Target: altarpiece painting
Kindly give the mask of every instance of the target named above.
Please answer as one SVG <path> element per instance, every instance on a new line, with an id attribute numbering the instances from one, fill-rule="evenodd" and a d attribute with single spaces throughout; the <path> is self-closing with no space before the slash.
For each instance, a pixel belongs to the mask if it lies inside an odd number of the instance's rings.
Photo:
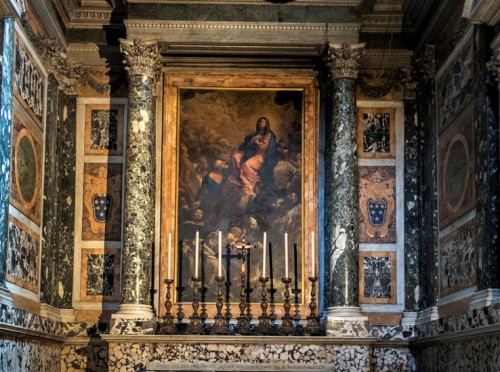
<path id="1" fill-rule="evenodd" d="M 202 302 L 212 303 L 216 301 L 219 254 L 219 231 L 221 231 L 222 274 L 228 281 L 225 287 L 226 302 L 236 304 L 240 298 L 240 283 L 242 268 L 242 245 L 251 246 L 245 265 L 248 299 L 253 303 L 259 303 L 261 296 L 259 279 L 263 274 L 263 233 L 267 234 L 268 249 L 266 275 L 272 277 L 273 296 L 276 303 L 283 303 L 282 285 L 286 264 L 293 284 L 302 290 L 306 268 L 303 264 L 312 231 L 316 231 L 316 212 L 312 204 L 316 181 L 314 177 L 316 138 L 315 129 L 309 128 L 315 124 L 315 97 L 310 78 L 289 82 L 282 79 L 258 79 L 243 82 L 239 78 L 227 79 L 221 87 L 209 86 L 210 78 L 186 79 L 173 77 L 166 85 L 167 104 L 173 101 L 177 103 L 175 112 L 167 112 L 167 132 L 164 128 L 164 175 L 169 163 L 169 140 L 174 138 L 177 145 L 176 182 L 163 183 L 164 200 L 163 217 L 169 220 L 162 224 L 162 253 L 166 252 L 166 237 L 175 231 L 175 265 L 175 275 L 178 303 L 189 303 L 192 298 L 192 277 L 195 273 L 195 237 L 198 230 L 200 238 L 200 261 L 198 274 L 201 278 Z M 168 188 L 174 186 L 176 211 L 175 221 L 165 215 L 165 204 L 169 202 Z M 285 262 L 285 232 L 288 236 L 288 262 Z M 312 141 L 304 148 L 306 130 Z M 167 272 L 162 263 L 163 275 Z"/>

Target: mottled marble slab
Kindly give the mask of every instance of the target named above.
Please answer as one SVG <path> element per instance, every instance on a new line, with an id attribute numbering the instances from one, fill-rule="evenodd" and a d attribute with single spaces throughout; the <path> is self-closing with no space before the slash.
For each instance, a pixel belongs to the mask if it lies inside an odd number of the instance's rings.
<path id="1" fill-rule="evenodd" d="M 124 105 L 112 104 L 90 104 L 85 106 L 85 154 L 94 155 L 123 155 L 123 143 L 124 115 Z"/>
<path id="2" fill-rule="evenodd" d="M 7 254 L 7 280 L 31 291 L 38 294 L 39 288 L 39 267 L 40 261 L 39 257 L 40 247 L 40 235 L 12 216 L 9 216 L 9 242 Z"/>
<path id="3" fill-rule="evenodd" d="M 475 206 L 475 152 L 473 119 L 471 110 L 467 110 L 460 120 L 455 122 L 448 132 L 446 137 L 440 138 L 439 149 L 439 184 L 440 192 L 439 196 L 440 228 L 444 228 L 459 217 L 470 210 Z"/>
<path id="4" fill-rule="evenodd" d="M 389 303 L 393 304 L 397 302 L 396 252 L 360 252 L 360 303 Z"/>
<path id="5" fill-rule="evenodd" d="M 121 293 L 120 290 L 120 250 L 108 248 L 102 249 L 82 249 L 81 280 L 80 298 L 84 301 L 119 301 Z"/>
<path id="6" fill-rule="evenodd" d="M 42 71 L 42 67 L 34 57 L 35 53 L 33 49 L 25 39 L 17 31 L 15 35 L 14 78 L 14 94 L 28 113 L 39 126 L 43 128 L 44 122 L 45 86 L 45 76 Z"/>
<path id="7" fill-rule="evenodd" d="M 359 225 L 360 239 L 360 243 L 395 243 L 397 238 L 396 229 L 396 194 L 395 190 L 396 180 L 394 167 L 373 166 L 369 167 L 364 166 L 359 168 L 359 199 L 360 221 Z"/>
<path id="8" fill-rule="evenodd" d="M 12 160 L 11 175 L 10 202 L 23 213 L 36 223 L 40 224 L 41 217 L 42 183 L 42 159 L 43 155 L 42 138 L 41 133 L 34 129 L 20 113 L 14 112 L 12 128 Z"/>
<path id="9" fill-rule="evenodd" d="M 358 109 L 358 156 L 361 158 L 395 158 L 395 128 L 396 124 L 395 119 L 395 109 L 387 108 L 372 108 L 364 107 Z"/>
<path id="10" fill-rule="evenodd" d="M 84 167 L 83 206 L 84 205 L 82 216 L 82 240 L 121 241 L 121 214 L 122 209 L 121 204 L 122 182 L 122 164 L 117 164 L 87 163 Z"/>
<path id="11" fill-rule="evenodd" d="M 476 220 L 473 219 L 447 235 L 440 239 L 440 283 L 441 297 L 463 289 L 472 287 L 476 282 L 477 278 L 477 256 L 478 256 L 475 237 L 476 233 Z"/>

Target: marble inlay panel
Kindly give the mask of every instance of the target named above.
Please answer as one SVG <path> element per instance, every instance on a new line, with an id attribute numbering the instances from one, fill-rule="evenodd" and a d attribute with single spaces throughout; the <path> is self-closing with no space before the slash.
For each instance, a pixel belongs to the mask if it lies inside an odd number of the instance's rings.
<path id="1" fill-rule="evenodd" d="M 122 164 L 117 164 L 86 163 L 84 169 L 84 185 L 83 189 L 84 205 L 82 216 L 82 240 L 96 240 L 117 241 L 121 241 L 121 209 L 122 173 Z"/>
<path id="2" fill-rule="evenodd" d="M 359 229 L 360 231 L 360 242 L 365 243 L 392 243 L 396 242 L 396 214 L 395 210 L 396 200 L 395 183 L 396 185 L 395 172 L 395 167 L 359 167 L 359 191 L 360 195 L 359 199 L 360 219 Z"/>
<path id="3" fill-rule="evenodd" d="M 45 79 L 40 66 L 33 57 L 33 52 L 16 32 L 15 39 L 15 57 L 14 80 L 14 93 L 29 114 L 41 128 L 44 123 L 44 109 Z"/>
<path id="4" fill-rule="evenodd" d="M 472 220 L 440 239 L 440 281 L 441 297 L 472 286 L 476 283 L 477 275 L 477 253 L 475 237 L 476 220 Z"/>
<path id="5" fill-rule="evenodd" d="M 39 257 L 40 237 L 38 233 L 29 228 L 14 217 L 9 216 L 9 246 L 7 254 L 7 280 L 33 292 L 38 293 L 39 285 Z"/>
<path id="6" fill-rule="evenodd" d="M 408 348 L 373 348 L 371 351 L 371 371 L 384 372 L 394 371 L 403 372 L 411 372 L 416 371 L 416 361 Z"/>
<path id="7" fill-rule="evenodd" d="M 28 339 L 14 337 L 2 335 L 0 339 L 0 371 L 32 371 L 55 372 L 61 371 L 61 345 L 53 342 L 47 342 L 46 340 Z"/>
<path id="8" fill-rule="evenodd" d="M 124 108 L 124 105 L 98 105 L 85 105 L 85 154 L 102 155 L 122 155 L 123 151 Z"/>
<path id="9" fill-rule="evenodd" d="M 2 20 L 4 26 L 3 33 L 3 49 L 2 62 L 1 66 L 2 70 L 1 91 L 0 126 L 0 225 L 0 285 L 5 285 L 7 243 L 10 188 L 11 166 L 11 154 L 12 110 L 12 81 L 14 34 L 14 18 L 6 18 Z"/>
<path id="10" fill-rule="evenodd" d="M 39 224 L 41 219 L 42 181 L 42 160 L 43 152 L 41 135 L 32 129 L 19 113 L 14 112 L 12 134 L 12 160 L 11 177 L 10 200 L 12 204 L 36 223 Z"/>
<path id="11" fill-rule="evenodd" d="M 84 301 L 119 301 L 120 297 L 120 249 L 82 249 L 81 271 L 82 269 L 80 298 Z"/>
<path id="12" fill-rule="evenodd" d="M 396 258 L 396 252 L 360 252 L 360 303 L 397 303 Z"/>
<path id="13" fill-rule="evenodd" d="M 361 158 L 395 158 L 395 110 L 386 108 L 358 108 L 358 156 Z"/>
<path id="14" fill-rule="evenodd" d="M 440 141 L 439 150 L 440 181 L 439 179 L 440 193 L 439 207 L 440 217 L 440 227 L 443 228 L 470 210 L 475 206 L 475 179 L 474 175 L 475 163 L 474 130 L 473 121 L 471 112 L 467 112 L 460 122 L 456 123 L 452 132 L 448 135 L 446 139 Z"/>
<path id="15" fill-rule="evenodd" d="M 447 128 L 453 120 L 470 101 L 473 97 L 473 55 L 472 38 L 460 48 L 462 49 L 453 55 L 453 60 L 447 64 L 446 70 L 437 78 L 437 97 L 438 119 L 438 128 L 440 133 Z"/>

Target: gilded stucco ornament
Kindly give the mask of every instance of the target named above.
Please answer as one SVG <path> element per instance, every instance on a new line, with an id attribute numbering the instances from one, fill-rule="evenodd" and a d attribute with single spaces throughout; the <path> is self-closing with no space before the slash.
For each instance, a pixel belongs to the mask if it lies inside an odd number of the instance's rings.
<path id="1" fill-rule="evenodd" d="M 123 54 L 125 58 L 124 63 L 127 64 L 126 70 L 128 71 L 129 76 L 136 75 L 141 75 L 151 77 L 155 82 L 159 79 L 161 71 L 161 64 L 157 41 L 155 40 L 144 40 L 136 39 L 132 40 L 124 39 L 120 39 L 120 50 Z"/>
<path id="2" fill-rule="evenodd" d="M 82 73 L 81 69 L 79 65 L 72 65 L 67 62 L 67 56 L 63 49 L 58 45 L 56 44 L 55 40 L 47 40 L 44 52 L 44 60 L 45 58 L 48 72 L 54 75 L 59 85 L 59 87 L 66 95 L 78 95 L 78 83 L 81 77 Z"/>
<path id="3" fill-rule="evenodd" d="M 330 74 L 333 79 L 342 78 L 350 78 L 357 79 L 359 69 L 361 64 L 361 60 L 364 52 L 365 43 L 352 44 L 345 42 L 342 44 L 330 44 L 327 53 L 327 59 L 326 63 L 329 69 Z"/>

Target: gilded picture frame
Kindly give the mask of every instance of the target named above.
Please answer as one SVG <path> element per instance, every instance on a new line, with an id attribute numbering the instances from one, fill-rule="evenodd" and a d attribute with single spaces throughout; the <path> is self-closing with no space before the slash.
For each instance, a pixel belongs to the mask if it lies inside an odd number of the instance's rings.
<path id="1" fill-rule="evenodd" d="M 300 114 L 300 155 L 295 158 L 300 164 L 300 178 L 295 182 L 300 184 L 300 202 L 293 204 L 300 214 L 300 231 L 295 235 L 290 231 L 288 256 L 289 278 L 294 276 L 293 244 L 297 243 L 298 278 L 302 290 L 299 296 L 299 306 L 304 316 L 307 310 L 305 299 L 309 297 L 310 289 L 307 277 L 310 273 L 311 232 L 317 232 L 317 150 L 318 94 L 315 76 L 231 75 L 166 73 L 164 82 L 164 112 L 162 158 L 162 187 L 160 283 L 170 274 L 175 281 L 174 287 L 192 287 L 191 280 L 186 280 L 182 262 L 185 258 L 184 253 L 194 250 L 195 232 L 202 227 L 190 226 L 185 230 L 186 217 L 181 214 L 185 197 L 182 193 L 187 186 L 182 182 L 186 168 L 182 167 L 186 156 L 182 151 L 191 155 L 193 150 L 186 145 L 184 128 L 189 124 L 196 126 L 205 140 L 209 142 L 211 137 L 224 134 L 218 125 L 216 113 L 226 112 L 237 121 L 231 129 L 239 134 L 233 137 L 223 136 L 231 151 L 231 156 L 224 160 L 232 162 L 247 134 L 257 131 L 259 118 L 266 117 L 272 131 L 276 131 L 275 137 L 277 148 L 280 139 L 291 134 L 282 132 L 275 113 L 271 112 L 266 97 L 274 97 L 274 103 L 279 102 L 281 97 L 290 110 Z M 284 242 L 281 234 L 286 228 L 275 234 L 268 230 L 273 247 L 275 289 L 279 290 L 281 279 L 284 275 Z M 225 296 L 233 314 L 238 314 L 240 261 L 236 257 L 225 259 L 236 264 L 231 263 L 231 271 L 223 270 L 224 274 L 231 272 L 232 295 Z M 207 253 L 205 274 L 214 277 L 217 267 L 218 254 L 215 242 Z M 173 295 L 174 304 L 179 306 L 182 315 L 189 316 L 191 311 L 189 295 L 180 295 L 177 290 Z M 254 267 L 261 265 L 262 242 L 259 234 L 249 263 Z M 237 256 L 238 251 L 226 252 L 226 244 L 230 242 L 230 235 L 237 238 L 238 232 L 228 224 L 224 232 L 223 255 L 227 254 Z M 205 297 L 204 311 L 209 315 L 215 312 L 214 295 Z M 185 99 L 199 95 L 206 101 L 205 105 L 198 103 L 188 107 Z M 243 198 L 236 203 L 229 202 L 231 193 L 227 192 L 222 197 L 237 210 Z M 171 262 L 168 262 L 168 235 L 172 235 Z M 207 291 L 214 291 L 214 280 L 207 280 Z M 202 113 L 196 125 L 194 116 L 185 115 L 194 112 Z M 203 168 L 198 177 L 209 174 L 211 169 Z M 266 225 L 258 232 L 271 227 L 254 217 L 256 223 Z M 215 218 L 215 227 L 225 215 L 218 214 Z M 280 315 L 283 307 L 273 307 L 273 312 Z M 164 298 L 166 287 L 160 287 L 160 298 Z M 257 295 L 251 308 L 259 309 Z M 259 173 L 259 182 L 265 183 L 264 173 Z M 244 176 L 238 173 L 241 190 Z M 300 104 L 290 96 L 301 96 Z M 244 102 L 235 103 L 234 97 L 240 97 Z M 213 260 L 211 269 L 207 270 L 209 259 Z M 251 106 L 242 109 L 245 101 Z M 215 159 L 211 159 L 210 166 L 215 166 Z M 275 303 L 282 302 L 281 297 L 275 299 Z M 253 189 L 255 195 L 259 195 L 259 190 Z M 205 239 L 213 239 L 210 233 Z M 193 216 L 189 223 L 196 222 Z M 259 139 L 265 139 L 265 132 Z M 198 188 L 204 182 L 199 180 Z M 193 192 L 199 195 L 199 188 Z M 245 220 L 251 223 L 253 219 L 249 218 Z M 270 274 L 268 265 L 266 276 Z M 247 118 L 242 112 L 249 113 Z M 257 100 L 263 105 L 256 105 Z M 252 227 L 245 227 L 249 232 Z M 166 310 L 160 309 L 161 315 Z"/>

